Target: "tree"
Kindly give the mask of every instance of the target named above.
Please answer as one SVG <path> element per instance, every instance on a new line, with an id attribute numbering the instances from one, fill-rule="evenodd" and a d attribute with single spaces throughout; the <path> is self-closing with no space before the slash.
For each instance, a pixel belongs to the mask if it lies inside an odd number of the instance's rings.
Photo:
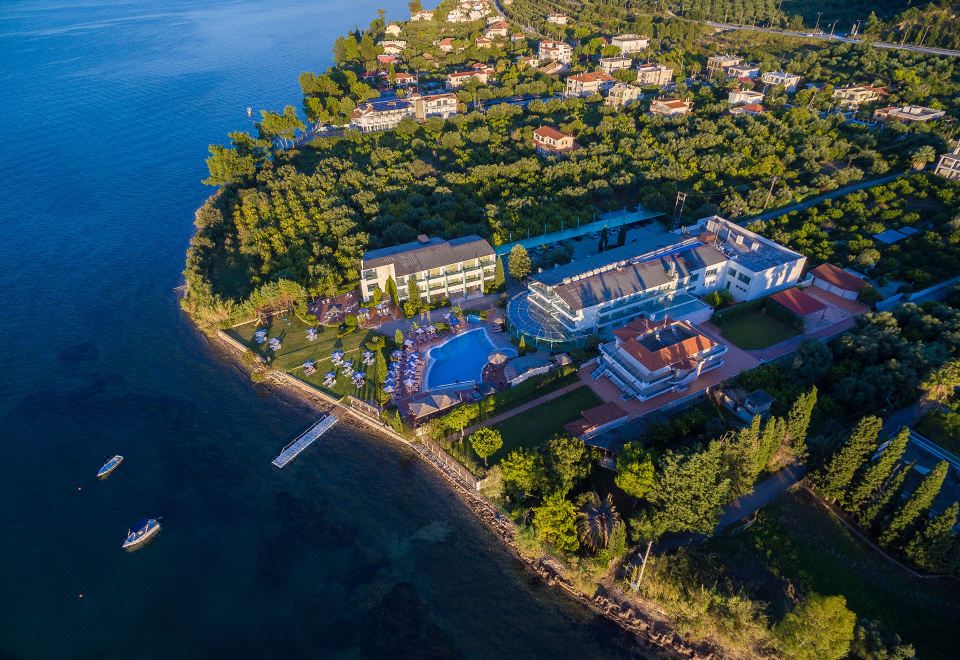
<path id="1" fill-rule="evenodd" d="M 413 15 L 423 11 L 423 6 L 420 0 L 411 0 L 408 4 L 408 8 L 412 16 Z"/>
<path id="2" fill-rule="evenodd" d="M 916 658 L 916 653 L 912 645 L 904 644 L 900 636 L 895 633 L 891 633 L 883 629 L 877 620 L 861 620 L 856 627 L 855 638 L 850 651 L 850 657 L 867 660 L 912 660 Z"/>
<path id="3" fill-rule="evenodd" d="M 654 466 L 649 453 L 638 443 L 626 443 L 617 457 L 617 473 L 615 479 L 615 484 L 628 495 L 638 498 L 645 497 L 654 484 Z"/>
<path id="4" fill-rule="evenodd" d="M 925 145 L 915 150 L 911 155 L 911 165 L 914 169 L 921 170 L 925 168 L 929 164 L 935 160 L 937 155 L 935 150 L 929 145 Z"/>
<path id="5" fill-rule="evenodd" d="M 399 346 L 403 346 L 405 339 L 402 331 L 397 327 L 394 334 L 394 341 L 395 345 Z"/>
<path id="6" fill-rule="evenodd" d="M 584 478 L 589 474 L 590 466 L 588 449 L 582 440 L 567 436 L 556 436 L 549 441 L 547 447 L 546 463 L 547 471 L 552 487 L 558 492 L 565 494 L 569 492 L 578 481 Z"/>
<path id="7" fill-rule="evenodd" d="M 889 506 L 893 499 L 900 491 L 913 466 L 912 462 L 897 470 L 884 486 L 874 500 L 867 505 L 858 515 L 861 526 L 870 527 Z"/>
<path id="8" fill-rule="evenodd" d="M 538 539 L 551 544 L 560 552 L 571 553 L 576 552 L 580 546 L 577 533 L 577 512 L 573 503 L 565 499 L 563 494 L 557 492 L 547 495 L 544 499 L 542 505 L 533 509 L 533 522 Z"/>
<path id="9" fill-rule="evenodd" d="M 620 226 L 617 239 L 617 246 L 621 246 L 625 245 L 627 237 L 627 225 L 625 224 Z"/>
<path id="10" fill-rule="evenodd" d="M 529 495 L 539 490 L 545 480 L 545 476 L 542 461 L 536 454 L 520 450 L 515 450 L 506 456 L 499 464 L 504 482 L 509 486 L 513 486 L 524 495 Z"/>
<path id="11" fill-rule="evenodd" d="M 774 458 L 786 439 L 787 427 L 786 419 L 776 417 L 770 417 L 763 426 L 759 441 L 759 446 L 755 458 L 757 462 L 756 467 L 758 474 L 772 464 Z"/>
<path id="12" fill-rule="evenodd" d="M 621 522 L 620 517 L 613 502 L 612 495 L 608 493 L 602 500 L 596 492 L 590 491 L 584 495 L 579 509 L 577 513 L 577 529 L 581 543 L 594 552 L 600 549 L 608 547 L 610 539 L 614 532 Z"/>
<path id="13" fill-rule="evenodd" d="M 602 229 L 599 241 L 598 248 L 598 252 L 603 252 L 608 245 L 609 240 L 607 227 L 605 225 Z"/>
<path id="14" fill-rule="evenodd" d="M 381 350 L 375 351 L 375 362 L 377 385 L 378 399 L 381 405 L 385 404 L 390 399 L 390 394 L 384 391 L 382 386 L 386 380 L 388 369 L 386 360 Z"/>
<path id="15" fill-rule="evenodd" d="M 851 482 L 857 471 L 872 451 L 876 450 L 876 439 L 882 427 L 882 422 L 879 418 L 872 416 L 861 418 L 840 450 L 831 459 L 822 471 L 815 478 L 815 484 L 817 488 L 824 497 L 831 500 L 839 499 L 844 493 Z"/>
<path id="16" fill-rule="evenodd" d="M 518 341 L 518 354 L 522 356 L 527 352 L 527 348 L 526 344 L 525 335 L 521 334 Z"/>
<path id="17" fill-rule="evenodd" d="M 256 168 L 253 157 L 241 155 L 236 149 L 224 147 L 220 145 L 209 145 L 210 156 L 205 160 L 210 175 L 202 181 L 205 185 L 218 186 L 225 185 L 247 179 L 255 174 Z"/>
<path id="18" fill-rule="evenodd" d="M 724 442 L 724 459 L 731 485 L 731 497 L 738 497 L 751 491 L 754 487 L 765 462 L 760 456 L 761 446 L 760 440 L 761 434 L 761 417 L 757 414 L 753 419 L 751 425 L 743 428 L 727 437 Z"/>
<path id="19" fill-rule="evenodd" d="M 294 138 L 297 130 L 302 130 L 306 127 L 297 115 L 296 110 L 291 104 L 284 108 L 283 114 L 279 114 L 268 111 L 261 111 L 261 119 L 256 125 L 260 134 L 260 138 L 272 141 L 280 141 L 285 144 Z"/>
<path id="20" fill-rule="evenodd" d="M 791 361 L 791 373 L 793 377 L 803 382 L 810 383 L 817 381 L 829 371 L 833 364 L 833 355 L 828 344 L 822 341 L 811 339 L 802 342 L 797 348 Z"/>
<path id="21" fill-rule="evenodd" d="M 505 281 L 505 276 L 503 263 L 503 259 L 497 256 L 494 273 L 494 278 L 491 289 L 493 291 L 498 291 L 503 288 Z"/>
<path id="22" fill-rule="evenodd" d="M 399 295 L 398 291 L 397 286 L 392 276 L 388 276 L 385 285 L 386 293 L 390 298 L 394 305 L 399 305 Z"/>
<path id="23" fill-rule="evenodd" d="M 942 571 L 948 568 L 948 564 L 951 552 L 956 542 L 952 531 L 957 522 L 960 507 L 956 501 L 950 507 L 924 525 L 904 548 L 904 553 L 913 563 L 927 571 Z"/>
<path id="24" fill-rule="evenodd" d="M 788 660 L 839 660 L 847 655 L 854 637 L 856 622 L 856 615 L 846 607 L 846 602 L 843 596 L 823 596 L 813 593 L 785 617 L 775 629 L 781 652 Z"/>
<path id="25" fill-rule="evenodd" d="M 423 303 L 421 293 L 415 277 L 416 276 L 410 275 L 407 280 L 407 288 L 408 292 L 407 299 L 404 304 L 404 311 L 407 317 L 411 317 L 420 312 L 423 308 Z"/>
<path id="26" fill-rule="evenodd" d="M 806 437 L 812 413 L 817 401 L 817 388 L 813 387 L 808 392 L 800 394 L 794 402 L 787 415 L 786 424 L 786 430 L 787 438 L 793 458 L 798 461 L 802 461 L 806 456 Z"/>
<path id="27" fill-rule="evenodd" d="M 888 444 L 873 464 L 869 465 L 855 481 L 848 495 L 845 499 L 845 503 L 853 510 L 857 510 L 877 493 L 892 473 L 894 468 L 903 455 L 909 440 L 909 430 L 905 426 Z"/>
<path id="28" fill-rule="evenodd" d="M 456 407 L 442 418 L 444 427 L 450 430 L 454 430 L 459 432 L 461 441 L 463 440 L 463 429 L 476 419 L 479 414 L 479 407 L 474 403 L 465 403 Z"/>
<path id="29" fill-rule="evenodd" d="M 687 455 L 671 450 L 666 451 L 658 468 L 654 487 L 647 496 L 654 506 L 652 511 L 645 512 L 635 520 L 634 526 L 639 538 L 647 540 L 656 539 L 668 532 L 690 531 L 708 534 L 714 530 L 724 503 L 729 499 L 730 483 L 724 472 L 721 443 L 713 441 L 704 450 Z"/>
<path id="30" fill-rule="evenodd" d="M 501 448 L 503 444 L 502 436 L 500 432 L 494 428 L 482 427 L 470 435 L 469 439 L 472 447 L 475 453 L 484 460 L 485 466 L 489 465 L 487 459 Z"/>
<path id="31" fill-rule="evenodd" d="M 521 280 L 531 273 L 532 267 L 532 262 L 526 249 L 521 244 L 517 244 L 510 250 L 508 261 L 508 269 L 511 276 L 517 280 Z"/>
<path id="32" fill-rule="evenodd" d="M 886 528 L 880 537 L 880 542 L 884 545 L 892 545 L 901 537 L 906 528 L 927 511 L 939 492 L 948 471 L 949 464 L 945 461 L 941 461 L 925 476 L 916 489 L 902 505 L 897 509 Z"/>

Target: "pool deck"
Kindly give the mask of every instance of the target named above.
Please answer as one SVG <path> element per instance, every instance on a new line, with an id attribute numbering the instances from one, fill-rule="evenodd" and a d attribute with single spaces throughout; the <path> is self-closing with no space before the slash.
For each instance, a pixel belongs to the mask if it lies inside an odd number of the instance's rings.
<path id="1" fill-rule="evenodd" d="M 487 341 L 491 344 L 490 352 L 508 347 L 515 351 L 509 341 L 507 333 L 494 333 L 486 322 L 478 324 L 470 324 L 458 332 L 443 337 L 441 341 L 434 342 L 424 353 L 425 367 L 421 392 L 458 386 L 462 382 L 430 385 L 430 375 L 433 367 L 436 362 L 433 358 L 433 351 L 469 333 L 481 331 L 485 334 Z M 483 366 L 474 383 L 479 383 L 483 374 Z"/>

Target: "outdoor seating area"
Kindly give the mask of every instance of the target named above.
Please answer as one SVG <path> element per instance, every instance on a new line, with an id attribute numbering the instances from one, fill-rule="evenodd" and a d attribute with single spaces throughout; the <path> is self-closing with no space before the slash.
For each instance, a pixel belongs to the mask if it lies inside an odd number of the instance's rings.
<path id="1" fill-rule="evenodd" d="M 396 349 L 392 352 L 387 375 L 383 388 L 384 392 L 392 395 L 396 398 L 402 396 L 411 396 L 419 392 L 423 377 L 424 361 L 422 353 L 413 349 L 413 341 L 408 339 L 405 343 L 405 350 Z"/>
<path id="2" fill-rule="evenodd" d="M 328 388 L 333 388 L 337 383 L 339 377 L 342 376 L 347 379 L 357 389 L 362 388 L 366 379 L 364 374 L 357 367 L 352 360 L 346 359 L 344 351 L 340 350 L 336 350 L 330 354 L 330 361 L 334 368 L 326 373 L 324 377 L 323 385 Z"/>

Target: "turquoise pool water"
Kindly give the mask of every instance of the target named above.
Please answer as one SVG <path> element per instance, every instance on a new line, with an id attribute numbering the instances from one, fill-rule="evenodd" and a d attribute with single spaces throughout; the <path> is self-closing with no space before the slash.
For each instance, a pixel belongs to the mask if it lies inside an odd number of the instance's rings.
<path id="1" fill-rule="evenodd" d="M 485 329 L 481 328 L 466 332 L 452 338 L 446 342 L 431 349 L 428 353 L 429 361 L 425 381 L 427 389 L 469 381 L 480 382 L 483 368 L 487 363 L 488 356 L 495 348 Z"/>

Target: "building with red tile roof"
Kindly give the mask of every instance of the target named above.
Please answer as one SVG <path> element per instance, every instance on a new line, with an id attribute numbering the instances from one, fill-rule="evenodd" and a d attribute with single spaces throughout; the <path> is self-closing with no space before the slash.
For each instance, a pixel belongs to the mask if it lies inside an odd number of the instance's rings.
<path id="1" fill-rule="evenodd" d="M 580 147 L 575 141 L 573 136 L 564 133 L 550 126 L 541 126 L 534 130 L 532 134 L 532 139 L 537 152 L 543 154 L 554 154 L 567 153 L 575 150 Z"/>
<path id="2" fill-rule="evenodd" d="M 769 299 L 787 310 L 796 316 L 802 318 L 816 314 L 821 313 L 827 309 L 827 305 L 799 289 L 795 288 L 780 291 L 772 295 Z"/>
<path id="3" fill-rule="evenodd" d="M 582 411 L 581 417 L 574 421 L 564 425 L 564 429 L 574 437 L 585 438 L 601 433 L 626 420 L 628 413 L 615 402 L 606 402 L 595 407 Z"/>
<path id="4" fill-rule="evenodd" d="M 828 263 L 824 263 L 812 269 L 809 273 L 813 278 L 813 285 L 846 299 L 856 299 L 859 293 L 867 283 L 864 279 Z"/>

